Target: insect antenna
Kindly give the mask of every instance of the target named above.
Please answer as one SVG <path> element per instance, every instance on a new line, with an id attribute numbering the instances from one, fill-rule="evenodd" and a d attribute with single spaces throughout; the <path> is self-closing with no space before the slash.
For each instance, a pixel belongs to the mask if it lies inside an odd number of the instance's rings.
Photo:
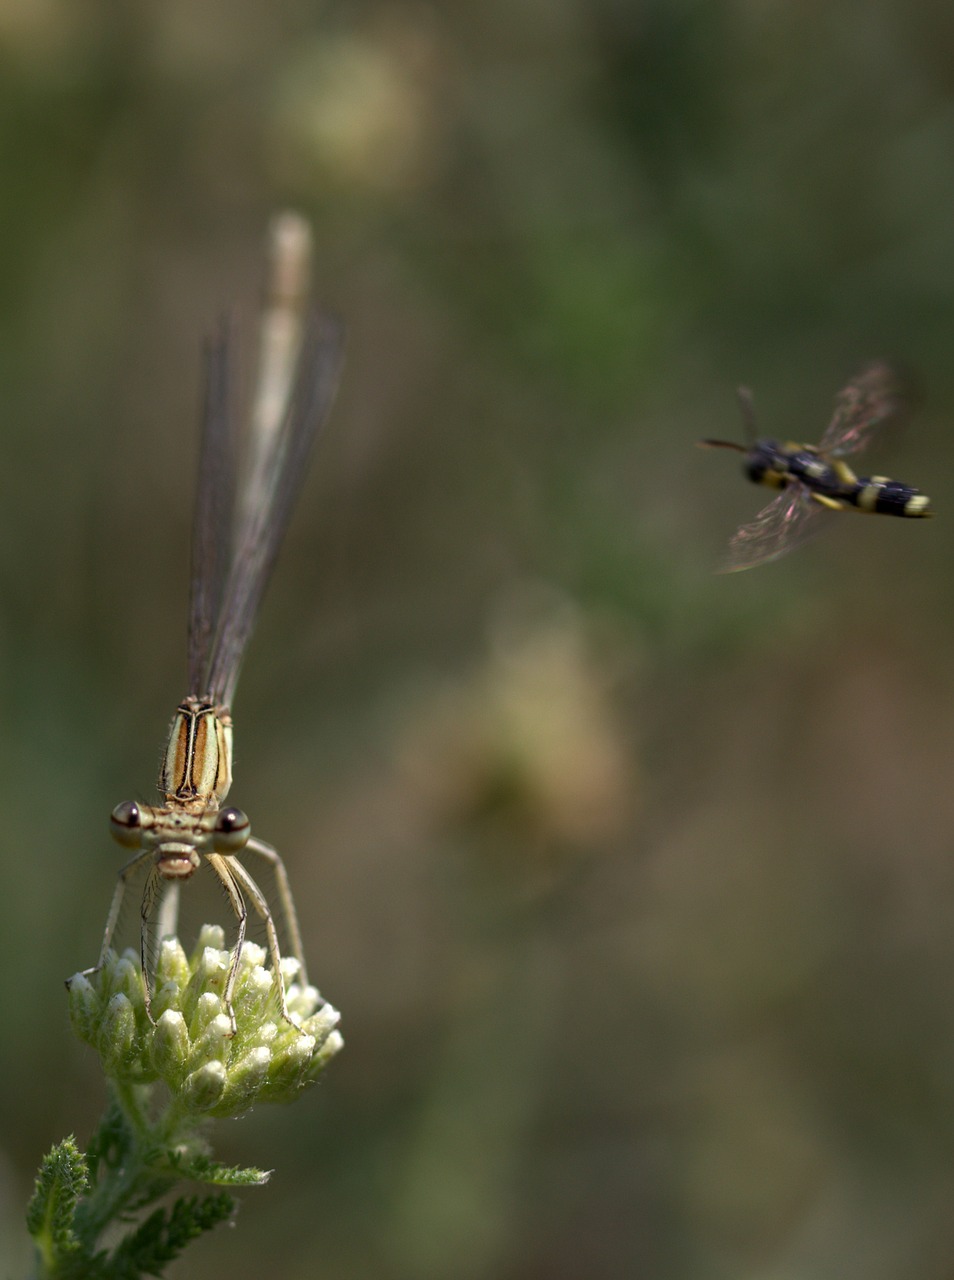
<path id="1" fill-rule="evenodd" d="M 736 392 L 743 422 L 744 435 L 749 446 L 753 445 L 757 437 L 756 421 L 753 394 L 750 388 L 741 385 Z"/>
<path id="2" fill-rule="evenodd" d="M 755 443 L 757 436 L 753 393 L 749 387 L 739 386 L 736 392 L 742 416 L 745 443 L 707 438 L 697 442 L 698 447 L 709 448 L 725 448 L 747 454 Z"/>
<path id="3" fill-rule="evenodd" d="M 724 448 L 733 450 L 742 453 L 747 453 L 748 449 L 745 445 L 732 441 L 706 438 L 696 442 L 698 448 Z"/>

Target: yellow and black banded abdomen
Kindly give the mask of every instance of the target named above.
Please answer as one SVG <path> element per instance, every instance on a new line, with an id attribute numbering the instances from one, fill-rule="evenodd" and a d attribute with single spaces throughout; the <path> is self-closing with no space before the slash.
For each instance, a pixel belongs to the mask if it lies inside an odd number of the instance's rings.
<path id="1" fill-rule="evenodd" d="M 862 512 L 897 516 L 907 518 L 926 518 L 934 515 L 928 496 L 912 487 L 886 477 L 874 476 L 859 479 L 855 488 L 844 496 L 845 500 Z"/>

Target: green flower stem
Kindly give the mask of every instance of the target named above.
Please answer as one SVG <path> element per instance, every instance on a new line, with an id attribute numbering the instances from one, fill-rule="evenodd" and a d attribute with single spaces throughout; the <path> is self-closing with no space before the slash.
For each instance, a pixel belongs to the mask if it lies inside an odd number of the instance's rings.
<path id="1" fill-rule="evenodd" d="M 155 1198 L 158 1182 L 163 1175 L 155 1165 L 163 1149 L 171 1144 L 176 1125 L 182 1122 L 181 1114 L 174 1117 L 172 1105 L 156 1126 L 149 1126 L 136 1094 L 144 1091 L 142 1086 L 133 1086 L 115 1081 L 111 1085 L 115 1100 L 127 1124 L 130 1141 L 123 1153 L 123 1159 L 118 1168 L 109 1167 L 107 1174 L 93 1188 L 76 1214 L 84 1235 L 94 1242 L 110 1222 L 119 1219 L 130 1204 L 151 1193 L 148 1198 Z M 170 1188 L 174 1184 L 176 1177 L 165 1171 L 164 1178 Z"/>

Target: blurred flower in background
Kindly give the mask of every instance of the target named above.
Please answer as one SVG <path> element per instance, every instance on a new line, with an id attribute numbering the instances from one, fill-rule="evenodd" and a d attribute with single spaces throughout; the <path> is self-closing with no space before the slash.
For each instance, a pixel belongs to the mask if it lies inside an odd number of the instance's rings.
<path id="1" fill-rule="evenodd" d="M 443 157 L 445 115 L 438 97 L 444 62 L 436 43 L 437 31 L 424 10 L 396 15 L 384 12 L 364 31 L 320 35 L 294 54 L 275 84 L 272 121 L 274 165 L 279 179 L 304 196 L 380 201 L 417 190 L 433 176 Z"/>
<path id="2" fill-rule="evenodd" d="M 606 842 L 618 837 L 636 817 L 642 784 L 630 733 L 613 700 L 620 672 L 612 670 L 623 654 L 608 655 L 608 638 L 589 628 L 580 610 L 558 593 L 538 585 L 514 585 L 495 607 L 489 629 L 488 654 L 470 676 L 421 699 L 421 705 L 406 714 L 406 729 L 397 746 L 398 767 L 405 784 L 439 821 L 487 825 L 508 841 L 509 857 L 551 863 L 558 856 L 593 854 Z"/>

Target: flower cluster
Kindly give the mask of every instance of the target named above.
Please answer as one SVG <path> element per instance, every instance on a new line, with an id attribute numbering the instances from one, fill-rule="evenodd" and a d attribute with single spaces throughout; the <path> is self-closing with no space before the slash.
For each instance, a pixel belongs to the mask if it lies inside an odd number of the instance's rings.
<path id="1" fill-rule="evenodd" d="M 219 1117 L 239 1115 L 257 1102 L 288 1102 L 306 1085 L 312 1082 L 344 1043 L 336 1028 L 340 1014 L 311 987 L 297 984 L 298 962 L 290 957 L 281 962 L 290 1022 L 282 1015 L 275 974 L 265 966 L 266 951 L 252 942 L 242 946 L 234 995 L 235 1035 L 222 996 L 233 955 L 223 948 L 223 929 L 206 925 L 191 956 L 187 956 L 177 939 L 166 939 L 161 946 L 149 1019 L 139 958 L 130 950 L 120 956 L 110 953 L 102 969 L 88 977 L 78 973 L 68 981 L 70 1014 L 76 1034 L 100 1053 L 105 1073 L 120 1085 L 133 1086 L 164 1082 L 180 1112 Z"/>

